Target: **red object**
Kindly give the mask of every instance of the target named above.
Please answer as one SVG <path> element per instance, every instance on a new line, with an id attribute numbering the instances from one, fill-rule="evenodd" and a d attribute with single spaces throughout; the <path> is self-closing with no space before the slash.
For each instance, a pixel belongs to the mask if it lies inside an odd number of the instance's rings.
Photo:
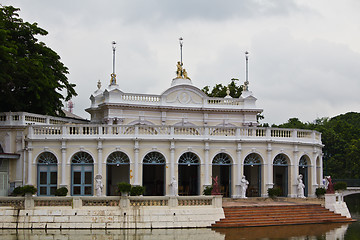
<path id="1" fill-rule="evenodd" d="M 217 175 L 214 179 L 212 176 L 213 182 L 214 180 L 213 188 L 211 192 L 212 195 L 220 195 L 220 193 L 218 181 L 218 177 Z"/>
<path id="2" fill-rule="evenodd" d="M 327 176 L 328 183 L 329 181 L 328 187 L 326 193 L 329 194 L 333 194 L 335 193 L 334 186 L 332 182 L 330 175 L 328 178 Z"/>

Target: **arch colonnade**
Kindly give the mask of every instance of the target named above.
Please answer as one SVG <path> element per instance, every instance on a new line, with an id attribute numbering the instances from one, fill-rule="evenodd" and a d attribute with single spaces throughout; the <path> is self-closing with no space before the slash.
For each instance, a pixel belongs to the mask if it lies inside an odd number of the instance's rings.
<path id="1" fill-rule="evenodd" d="M 128 182 L 134 185 L 141 185 L 145 187 L 145 195 L 160 196 L 171 194 L 170 185 L 171 180 L 174 176 L 178 184 L 178 195 L 201 195 L 204 187 L 212 185 L 212 178 L 217 176 L 221 192 L 226 197 L 240 197 L 240 182 L 243 175 L 250 182 L 246 193 L 247 197 L 266 197 L 268 188 L 276 187 L 281 189 L 281 196 L 296 197 L 297 176 L 302 173 L 305 186 L 305 196 L 314 196 L 316 187 L 322 185 L 322 156 L 315 151 L 295 149 L 297 151 L 273 150 L 267 145 L 262 148 L 248 148 L 238 143 L 235 150 L 227 146 L 215 148 L 206 142 L 202 152 L 196 147 L 175 148 L 175 142 L 170 142 L 170 148 L 164 149 L 160 147 L 139 147 L 139 141 L 135 141 L 134 147 L 130 149 L 122 146 L 111 149 L 103 156 L 104 144 L 100 140 L 95 148 L 70 148 L 64 141 L 60 148 L 43 147 L 33 146 L 29 141 L 26 155 L 28 168 L 26 183 L 36 185 L 38 189 L 38 196 L 52 196 L 58 187 L 65 186 L 69 189 L 69 194 L 74 196 L 95 195 L 94 182 L 94 176 L 101 173 L 104 186 L 102 194 L 107 196 L 118 195 L 116 188 L 118 182 Z"/>

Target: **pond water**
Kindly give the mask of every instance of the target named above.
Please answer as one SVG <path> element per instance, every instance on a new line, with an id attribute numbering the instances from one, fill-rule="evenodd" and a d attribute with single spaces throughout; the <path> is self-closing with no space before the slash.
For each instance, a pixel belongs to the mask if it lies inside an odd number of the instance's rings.
<path id="1" fill-rule="evenodd" d="M 0 229 L 0 240 L 15 239 L 27 240 L 38 239 L 55 239 L 98 240 L 110 240 L 114 239 L 135 240 L 163 240 L 167 239 L 186 240 L 208 240 L 217 239 L 221 240 L 254 239 L 268 240 L 269 239 L 296 240 L 308 239 L 325 240 L 360 240 L 360 222 L 348 224 L 315 224 L 287 226 L 262 227 L 242 228 L 238 228 L 192 229 L 143 229 L 137 230 L 133 229 L 127 230 L 39 230 L 18 230 Z M 360 221 L 360 194 L 345 197 L 349 209 L 353 218 Z"/>

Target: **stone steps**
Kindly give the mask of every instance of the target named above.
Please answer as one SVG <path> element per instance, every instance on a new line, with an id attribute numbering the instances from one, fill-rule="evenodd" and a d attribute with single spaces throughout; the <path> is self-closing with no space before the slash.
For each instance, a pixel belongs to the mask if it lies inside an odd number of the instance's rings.
<path id="1" fill-rule="evenodd" d="M 301 204 L 299 205 L 286 205 L 264 206 L 240 206 L 224 207 L 225 218 L 221 219 L 213 224 L 212 227 L 242 227 L 265 226 L 285 225 L 302 224 L 325 223 L 350 222 L 355 221 L 349 218 L 334 213 L 317 204 Z"/>

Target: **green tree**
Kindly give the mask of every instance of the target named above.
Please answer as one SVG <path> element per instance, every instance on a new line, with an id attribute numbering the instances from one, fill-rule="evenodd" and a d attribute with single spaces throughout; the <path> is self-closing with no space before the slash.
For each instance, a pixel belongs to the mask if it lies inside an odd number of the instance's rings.
<path id="1" fill-rule="evenodd" d="M 227 96 L 227 93 L 226 92 L 229 87 L 230 92 L 230 96 L 234 98 L 239 98 L 241 95 L 243 88 L 242 90 L 242 86 L 237 84 L 239 80 L 233 78 L 229 84 L 227 85 L 217 84 L 213 87 L 211 91 L 210 90 L 210 86 L 205 86 L 202 90 L 204 93 L 210 97 L 219 97 L 223 98 L 223 97 Z"/>
<path id="2" fill-rule="evenodd" d="M 20 9 L 9 6 L 4 6 L 0 5 L 0 103 L 0 112 L 9 111 L 25 111 L 42 114 L 56 115 L 61 112 L 61 107 L 63 107 L 63 100 L 67 101 L 77 95 L 74 89 L 75 85 L 68 82 L 67 76 L 68 70 L 60 60 L 59 55 L 36 38 L 37 35 L 44 36 L 48 34 L 47 31 L 41 28 L 35 23 L 24 22 L 17 13 Z M 61 95 L 62 90 L 66 92 L 65 96 Z"/>
<path id="3" fill-rule="evenodd" d="M 322 143 L 324 144 L 323 151 L 323 162 L 325 174 L 330 175 L 336 179 L 345 178 L 360 178 L 360 113 L 351 112 L 339 115 L 332 118 L 321 118 L 316 120 L 312 123 L 303 123 L 297 118 L 290 118 L 287 123 L 281 124 L 276 127 L 287 128 L 292 128 L 316 130 L 322 133 Z"/>

